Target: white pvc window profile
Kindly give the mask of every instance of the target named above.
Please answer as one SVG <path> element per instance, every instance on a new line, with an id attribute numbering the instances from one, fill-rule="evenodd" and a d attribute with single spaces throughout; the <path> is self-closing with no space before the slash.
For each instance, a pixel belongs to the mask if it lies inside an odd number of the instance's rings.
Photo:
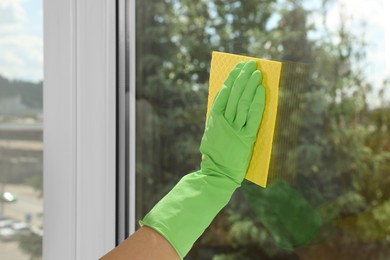
<path id="1" fill-rule="evenodd" d="M 115 246 L 116 228 L 116 74 L 116 1 L 108 0 L 44 0 L 44 222 L 43 259 L 68 260 L 97 259 Z"/>
<path id="2" fill-rule="evenodd" d="M 135 213 L 135 205 L 136 201 L 135 196 L 136 185 L 135 176 L 135 160 L 136 142 L 135 138 L 136 112 L 136 100 L 135 96 L 136 91 L 135 68 L 136 55 L 135 48 L 136 40 L 135 27 L 135 16 L 136 0 L 118 0 L 117 5 L 117 11 L 118 19 L 117 30 L 118 34 L 117 39 L 117 74 L 118 79 L 117 108 L 117 124 L 118 128 L 117 133 L 117 165 L 118 169 L 117 192 L 117 245 L 135 231 L 136 224 Z"/>

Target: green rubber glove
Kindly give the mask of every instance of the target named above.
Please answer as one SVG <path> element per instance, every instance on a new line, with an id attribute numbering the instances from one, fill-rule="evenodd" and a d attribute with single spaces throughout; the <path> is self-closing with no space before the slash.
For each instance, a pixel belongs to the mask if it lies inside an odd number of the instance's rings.
<path id="1" fill-rule="evenodd" d="M 256 69 L 256 61 L 248 61 L 250 62 L 237 64 L 231 72 L 214 100 L 200 146 L 200 150 L 204 157 L 199 171 L 191 173 L 183 177 L 177 184 L 145 217 L 140 223 L 154 229 L 167 239 L 176 250 L 181 259 L 188 253 L 194 243 L 209 225 L 216 215 L 229 201 L 233 193 L 240 185 L 246 173 L 252 153 L 265 104 L 265 90 L 261 83 L 262 77 L 260 71 Z"/>

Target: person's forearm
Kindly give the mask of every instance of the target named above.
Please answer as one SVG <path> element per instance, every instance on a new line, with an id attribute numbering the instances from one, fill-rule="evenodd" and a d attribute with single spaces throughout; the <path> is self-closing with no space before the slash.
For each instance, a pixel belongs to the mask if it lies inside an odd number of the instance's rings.
<path id="1" fill-rule="evenodd" d="M 164 237 L 154 230 L 148 227 L 142 227 L 113 250 L 105 255 L 99 260 L 130 260 L 128 259 L 137 260 L 153 260 L 157 259 L 162 260 L 173 260 L 180 259 L 174 248 L 172 246 Z"/>

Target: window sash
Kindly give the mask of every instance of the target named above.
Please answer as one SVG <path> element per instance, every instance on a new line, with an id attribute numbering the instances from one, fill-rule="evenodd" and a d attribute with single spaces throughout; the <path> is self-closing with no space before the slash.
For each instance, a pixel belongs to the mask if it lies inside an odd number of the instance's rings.
<path id="1" fill-rule="evenodd" d="M 135 175 L 135 156 L 136 146 L 135 137 L 136 115 L 135 110 L 136 106 L 135 93 L 135 41 L 135 0 L 118 0 L 118 31 L 117 42 L 118 50 L 117 54 L 118 64 L 118 87 L 117 100 L 118 104 L 117 115 L 118 121 L 117 140 L 118 162 L 117 201 L 117 245 L 135 231 L 136 224 L 135 213 L 135 192 L 136 188 Z"/>

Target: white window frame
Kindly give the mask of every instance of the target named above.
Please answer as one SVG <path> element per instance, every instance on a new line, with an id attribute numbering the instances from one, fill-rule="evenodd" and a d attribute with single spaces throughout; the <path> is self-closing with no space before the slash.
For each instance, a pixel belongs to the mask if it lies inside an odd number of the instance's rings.
<path id="1" fill-rule="evenodd" d="M 126 237 L 135 232 L 137 220 L 135 219 L 136 189 L 135 155 L 136 151 L 136 135 L 135 131 L 136 127 L 136 72 L 136 51 L 135 16 L 136 0 L 117 0 L 117 101 L 117 187 L 117 232 L 116 237 L 118 243 L 122 242 Z"/>
<path id="2" fill-rule="evenodd" d="M 116 187 L 116 127 L 116 0 L 44 0 L 44 222 L 43 255 L 44 259 L 68 260 L 97 259 L 115 246 L 116 238 Z"/>

